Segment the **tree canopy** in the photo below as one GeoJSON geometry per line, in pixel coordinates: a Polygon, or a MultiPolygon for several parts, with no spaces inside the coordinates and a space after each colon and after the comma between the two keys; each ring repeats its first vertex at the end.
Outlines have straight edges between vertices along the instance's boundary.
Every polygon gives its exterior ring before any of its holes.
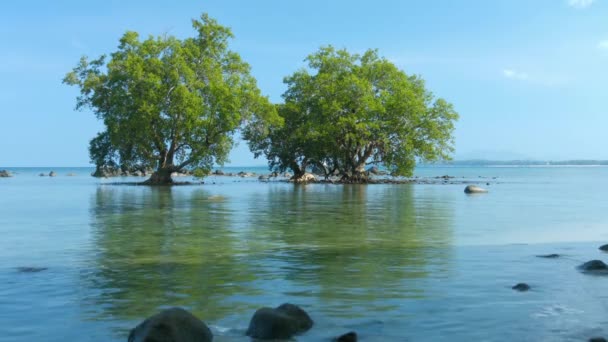
{"type": "Polygon", "coordinates": [[[118,49],[107,58],[103,56],[93,60],[83,57],[80,62],[64,79],[64,83],[78,87],[81,91],[76,104],[77,109],[90,108],[104,124],[106,129],[90,142],[90,157],[98,168],[106,166],[127,169],[143,169],[154,168],[155,172],[147,182],[154,184],[171,183],[171,172],[195,168],[210,169],[215,163],[223,164],[233,144],[232,134],[246,123],[263,130],[266,123],[279,124],[280,120],[274,107],[260,92],[247,64],[243,62],[238,54],[228,49],[228,42],[233,36],[230,29],[219,24],[205,13],[199,19],[191,21],[197,36],[184,39],[166,35],[141,40],[137,32],[127,32],[121,37],[118,49]]]}
{"type": "Polygon", "coordinates": [[[385,166],[395,175],[410,176],[417,161],[447,160],[453,149],[453,137],[454,123],[459,117],[449,102],[435,96],[425,88],[425,83],[420,77],[406,74],[385,58],[379,57],[376,50],[368,50],[362,55],[354,54],[328,46],[307,57],[308,68],[300,70],[284,79],[287,89],[283,95],[284,103],[277,106],[278,112],[284,123],[272,126],[268,131],[258,130],[246,136],[256,157],[263,155],[268,159],[270,168],[280,172],[290,168],[298,177],[312,166],[323,169],[326,175],[337,174],[347,181],[366,181],[365,167],[372,164],[385,166]]]}

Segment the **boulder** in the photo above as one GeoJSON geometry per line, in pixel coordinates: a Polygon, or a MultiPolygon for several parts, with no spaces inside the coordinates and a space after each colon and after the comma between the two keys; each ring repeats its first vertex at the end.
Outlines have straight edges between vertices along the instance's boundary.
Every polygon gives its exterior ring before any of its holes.
{"type": "Polygon", "coordinates": [[[356,332],[351,331],[334,339],[335,342],[357,342],[357,336],[356,332]]]}
{"type": "Polygon", "coordinates": [[[309,182],[313,182],[317,180],[315,176],[316,175],[314,175],[310,173],[306,173],[300,177],[295,179],[295,182],[304,183],[309,182]]]}
{"type": "Polygon", "coordinates": [[[608,244],[607,244],[600,246],[599,249],[603,251],[608,252],[608,244]]]}
{"type": "Polygon", "coordinates": [[[608,342],[604,337],[593,337],[589,339],[589,342],[608,342]]]}
{"type": "Polygon", "coordinates": [[[248,336],[259,339],[288,339],[296,335],[304,332],[310,329],[313,325],[313,321],[305,311],[299,307],[293,304],[286,303],[274,308],[265,307],[257,310],[250,321],[246,334],[248,336]]]}
{"type": "Polygon", "coordinates": [[[489,191],[485,189],[474,185],[469,185],[465,188],[464,192],[468,194],[482,193],[486,193],[489,191]]]}
{"type": "Polygon", "coordinates": [[[43,173],[40,173],[39,175],[40,177],[44,177],[47,175],[43,173]]]}
{"type": "Polygon", "coordinates": [[[519,283],[512,287],[513,291],[514,290],[522,292],[528,291],[531,287],[528,284],[524,283],[519,283]]]}
{"type": "Polygon", "coordinates": [[[258,180],[263,181],[269,181],[269,176],[265,175],[260,175],[258,178],[258,180]]]}
{"type": "Polygon", "coordinates": [[[12,177],[11,173],[9,171],[5,170],[0,170],[0,178],[3,178],[12,177]]]}
{"type": "Polygon", "coordinates": [[[599,260],[593,260],[586,262],[578,267],[581,271],[587,271],[591,272],[596,271],[608,271],[608,265],[606,265],[603,261],[599,260]]]}
{"type": "Polygon", "coordinates": [[[128,338],[128,342],[211,342],[213,339],[213,334],[206,324],[186,310],[179,308],[172,308],[163,311],[147,319],[141,323],[131,331],[128,338]]]}
{"type": "Polygon", "coordinates": [[[53,171],[52,170],[49,174],[49,177],[55,177],[56,175],[57,174],[53,171]]]}
{"type": "Polygon", "coordinates": [[[224,172],[222,170],[218,169],[213,172],[214,175],[223,176],[224,174],[224,172]]]}

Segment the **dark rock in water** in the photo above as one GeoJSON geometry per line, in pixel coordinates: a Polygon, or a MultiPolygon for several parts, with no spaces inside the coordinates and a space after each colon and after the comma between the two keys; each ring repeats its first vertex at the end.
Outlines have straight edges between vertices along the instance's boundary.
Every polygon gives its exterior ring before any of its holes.
{"type": "Polygon", "coordinates": [[[514,290],[522,292],[527,291],[531,288],[528,284],[524,283],[519,283],[512,287],[513,291],[514,290]]]}
{"type": "Polygon", "coordinates": [[[357,336],[356,332],[352,332],[352,331],[340,336],[333,341],[337,342],[357,342],[357,336]]]}
{"type": "Polygon", "coordinates": [[[489,192],[487,190],[477,186],[473,185],[469,185],[465,188],[464,192],[468,194],[481,193],[485,193],[489,192]]]}
{"type": "Polygon", "coordinates": [[[583,271],[608,271],[608,265],[606,265],[603,261],[599,260],[591,260],[579,266],[578,268],[583,271]]]}
{"type": "Polygon", "coordinates": [[[535,257],[544,258],[548,258],[552,259],[554,258],[558,258],[561,256],[558,254],[547,254],[543,255],[538,255],[535,257]]]}
{"type": "Polygon", "coordinates": [[[178,308],[172,308],[163,311],[147,319],[141,323],[131,331],[128,338],[128,342],[211,342],[213,339],[213,334],[206,324],[184,309],[178,308]]]}
{"type": "Polygon", "coordinates": [[[603,251],[608,252],[608,244],[607,244],[600,246],[599,249],[603,251]]]}
{"type": "Polygon", "coordinates": [[[216,175],[223,176],[224,174],[224,172],[222,170],[218,169],[214,171],[213,174],[216,175]]]}
{"type": "Polygon", "coordinates": [[[9,171],[5,170],[0,170],[0,178],[3,178],[12,177],[12,175],[9,171]]]}
{"type": "Polygon", "coordinates": [[[590,342],[608,342],[605,338],[601,337],[593,337],[588,340],[590,342]]]}
{"type": "Polygon", "coordinates": [[[43,173],[40,173],[39,175],[40,177],[44,177],[47,175],[43,173]]]}
{"type": "Polygon", "coordinates": [[[254,338],[263,339],[287,339],[297,334],[302,333],[310,329],[313,325],[313,321],[305,311],[296,305],[285,303],[274,309],[265,307],[257,310],[251,320],[246,335],[254,338]]]}
{"type": "Polygon", "coordinates": [[[49,268],[43,267],[18,267],[17,270],[18,272],[25,273],[35,273],[47,270],[49,268]]]}
{"type": "Polygon", "coordinates": [[[265,175],[260,175],[258,178],[258,180],[263,181],[269,181],[269,176],[265,175]]]}
{"type": "Polygon", "coordinates": [[[52,170],[49,174],[49,177],[55,177],[56,175],[57,174],[53,171],[52,170]]]}

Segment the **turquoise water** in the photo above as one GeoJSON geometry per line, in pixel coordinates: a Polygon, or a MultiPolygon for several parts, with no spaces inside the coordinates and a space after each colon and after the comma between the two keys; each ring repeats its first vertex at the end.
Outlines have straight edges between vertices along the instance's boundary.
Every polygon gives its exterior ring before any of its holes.
{"type": "MultiPolygon", "coordinates": [[[[317,184],[301,186],[279,182],[262,183],[253,178],[207,177],[204,185],[153,188],[109,184],[117,181],[90,178],[90,169],[55,168],[58,177],[37,177],[40,172],[47,173],[54,168],[11,169],[17,176],[0,180],[0,341],[126,341],[127,331],[145,317],[167,306],[181,306],[190,309],[210,325],[218,341],[248,341],[243,335],[254,309],[292,301],[310,312],[317,325],[297,341],[322,341],[354,329],[364,341],[583,341],[592,336],[608,335],[608,278],[581,274],[574,267],[586,260],[608,258],[596,249],[608,239],[608,167],[458,168],[429,167],[416,170],[419,177],[455,176],[457,181],[473,181],[490,189],[487,195],[465,196],[462,184],[430,184],[349,186],[317,184]],[[532,290],[523,294],[509,288],[519,282],[530,283],[532,290]],[[19,272],[18,267],[46,267],[44,271],[33,273],[19,272]],[[536,254],[561,253],[561,259],[539,259],[536,254]]],[[[264,172],[264,168],[234,168],[229,172],[247,171],[264,172]]]]}

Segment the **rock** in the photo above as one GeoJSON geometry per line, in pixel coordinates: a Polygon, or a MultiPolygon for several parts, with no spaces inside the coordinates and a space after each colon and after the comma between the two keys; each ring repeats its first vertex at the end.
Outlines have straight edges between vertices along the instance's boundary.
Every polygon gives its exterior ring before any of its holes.
{"type": "Polygon", "coordinates": [[[578,267],[580,270],[585,271],[608,271],[608,267],[603,261],[599,260],[592,260],[587,262],[586,262],[578,267]]]}
{"type": "Polygon", "coordinates": [[[352,331],[340,336],[333,341],[337,342],[357,342],[357,333],[352,331]]]}
{"type": "Polygon", "coordinates": [[[43,173],[40,173],[39,175],[40,177],[44,177],[47,175],[43,173]]]}
{"type": "Polygon", "coordinates": [[[52,170],[49,174],[49,177],[55,177],[56,175],[57,174],[53,171],[52,170]]]}
{"type": "Polygon", "coordinates": [[[325,170],[317,165],[314,165],[311,170],[312,174],[316,175],[320,175],[321,176],[325,175],[325,170]]]}
{"type": "Polygon", "coordinates": [[[264,175],[260,175],[258,178],[258,180],[263,181],[269,181],[269,176],[264,175]]]}
{"type": "Polygon", "coordinates": [[[35,273],[44,271],[48,269],[49,268],[43,267],[18,267],[17,270],[18,272],[25,273],[35,273]]]}
{"type": "Polygon", "coordinates": [[[465,188],[464,192],[468,194],[481,193],[485,193],[489,192],[487,190],[477,186],[473,185],[469,185],[465,188]]]}
{"type": "Polygon", "coordinates": [[[528,284],[524,283],[519,283],[512,287],[513,291],[514,290],[522,292],[528,291],[530,288],[530,286],[528,284]]]}
{"type": "Polygon", "coordinates": [[[145,175],[144,172],[140,171],[142,170],[138,170],[134,172],[133,171],[133,176],[139,177],[143,177],[145,175]]]}
{"type": "Polygon", "coordinates": [[[213,339],[213,334],[206,324],[184,309],[178,308],[172,308],[163,311],[147,319],[141,323],[131,331],[128,338],[128,342],[211,342],[213,339]]]}
{"type": "Polygon", "coordinates": [[[599,249],[603,251],[608,252],[608,244],[607,244],[600,246],[599,249]]]}
{"type": "Polygon", "coordinates": [[[548,258],[552,259],[554,258],[558,258],[561,256],[558,254],[547,254],[543,255],[538,255],[535,257],[544,258],[548,258]]]}
{"type": "Polygon", "coordinates": [[[367,171],[368,174],[373,174],[375,175],[379,174],[380,171],[378,167],[377,166],[374,166],[370,167],[367,171]]]}
{"type": "Polygon", "coordinates": [[[601,337],[593,337],[589,339],[589,342],[608,342],[605,338],[601,337]]]}
{"type": "Polygon", "coordinates": [[[119,176],[121,174],[120,170],[117,169],[112,167],[104,166],[102,167],[97,167],[95,171],[92,175],[94,177],[106,178],[119,176]]]}
{"type": "Polygon", "coordinates": [[[310,329],[313,325],[313,321],[305,311],[296,305],[285,303],[274,309],[265,307],[257,310],[251,320],[246,335],[258,339],[288,339],[297,334],[302,333],[310,329]]]}
{"type": "Polygon", "coordinates": [[[0,170],[0,178],[3,178],[12,177],[12,175],[9,171],[5,170],[0,170]]]}
{"type": "Polygon", "coordinates": [[[317,180],[315,176],[316,175],[314,175],[310,173],[306,173],[297,179],[294,180],[299,183],[313,182],[317,180]]]}
{"type": "Polygon", "coordinates": [[[218,169],[213,172],[214,175],[223,176],[224,174],[224,172],[222,170],[218,169]]]}
{"type": "Polygon", "coordinates": [[[283,177],[288,178],[290,178],[294,175],[290,174],[292,173],[287,172],[283,173],[283,177]]]}
{"type": "Polygon", "coordinates": [[[237,174],[238,176],[243,178],[248,177],[253,177],[254,175],[254,173],[246,172],[242,171],[237,174]]]}

